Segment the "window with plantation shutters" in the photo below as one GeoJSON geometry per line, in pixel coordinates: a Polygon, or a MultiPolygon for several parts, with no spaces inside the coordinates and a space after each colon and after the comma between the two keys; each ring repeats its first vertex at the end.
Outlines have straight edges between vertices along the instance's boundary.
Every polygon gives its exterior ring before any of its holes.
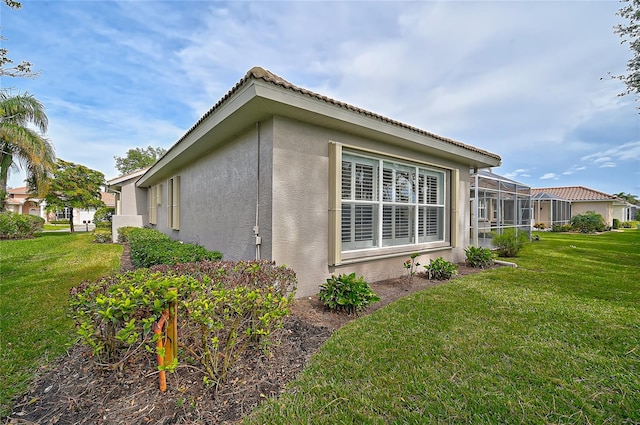
{"type": "Polygon", "coordinates": [[[168,227],[174,230],[179,230],[180,216],[180,176],[174,176],[168,180],[167,189],[167,223],[168,227]]]}
{"type": "Polygon", "coordinates": [[[445,182],[445,172],[388,159],[370,157],[354,153],[344,153],[342,157],[341,178],[341,227],[342,251],[347,251],[443,241],[445,236],[445,198],[444,194],[445,182]]]}
{"type": "Polygon", "coordinates": [[[149,211],[149,224],[157,224],[157,201],[156,203],[157,198],[158,186],[153,186],[148,189],[149,211]]]}

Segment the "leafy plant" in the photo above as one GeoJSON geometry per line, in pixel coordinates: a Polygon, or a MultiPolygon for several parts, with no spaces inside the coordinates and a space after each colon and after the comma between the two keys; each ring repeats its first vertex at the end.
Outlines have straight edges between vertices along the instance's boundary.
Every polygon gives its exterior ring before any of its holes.
{"type": "Polygon", "coordinates": [[[14,239],[31,238],[34,234],[42,229],[45,222],[43,218],[37,216],[25,214],[18,214],[9,211],[5,212],[0,212],[0,239],[14,239]]]}
{"type": "MultiPolygon", "coordinates": [[[[273,331],[282,326],[283,319],[288,313],[295,291],[295,275],[292,270],[264,261],[203,261],[172,266],[166,265],[105,277],[93,283],[86,282],[71,291],[71,312],[83,343],[91,347],[99,360],[114,363],[155,350],[151,343],[157,337],[151,333],[153,325],[172,302],[177,302],[180,340],[180,347],[191,361],[199,364],[207,374],[206,381],[215,384],[225,379],[228,371],[242,354],[251,347],[267,349],[273,331]]],[[[175,369],[176,363],[168,370],[175,369]]]]}
{"type": "Polygon", "coordinates": [[[357,277],[355,273],[349,274],[342,274],[338,276],[332,275],[326,282],[320,286],[319,299],[323,302],[325,306],[332,310],[341,310],[350,313],[355,313],[380,300],[380,299],[371,289],[363,276],[357,277]]]}
{"type": "Polygon", "coordinates": [[[457,274],[458,270],[458,266],[455,264],[445,260],[441,256],[435,259],[431,259],[429,265],[425,265],[424,268],[426,269],[430,279],[439,280],[446,280],[452,277],[457,274]]]}
{"type": "Polygon", "coordinates": [[[201,246],[173,240],[168,236],[155,229],[141,228],[134,228],[128,231],[128,238],[131,250],[131,258],[134,266],[138,268],[151,266],[161,264],[173,264],[202,261],[203,260],[218,260],[222,258],[222,254],[217,251],[209,251],[205,248],[201,246]]]}
{"type": "Polygon", "coordinates": [[[94,214],[93,221],[97,228],[110,228],[112,221],[112,217],[115,212],[115,208],[111,207],[102,207],[98,208],[94,214]]]}
{"type": "Polygon", "coordinates": [[[567,232],[571,231],[571,225],[569,224],[553,224],[551,228],[551,231],[554,232],[567,232]]]}
{"type": "Polygon", "coordinates": [[[598,214],[593,211],[588,211],[583,214],[574,215],[571,219],[571,226],[573,230],[576,230],[582,233],[591,233],[603,231],[606,229],[606,226],[602,215],[598,214]]]}
{"type": "Polygon", "coordinates": [[[110,230],[106,229],[96,229],[93,233],[93,241],[96,243],[110,243],[112,239],[112,235],[110,230]]]}
{"type": "Polygon", "coordinates": [[[466,264],[471,267],[478,268],[483,268],[492,266],[495,262],[493,253],[490,249],[481,247],[470,246],[465,249],[466,260],[466,264]]]}
{"type": "Polygon", "coordinates": [[[136,229],[136,227],[129,226],[125,226],[123,227],[119,227],[117,230],[117,241],[120,243],[125,243],[129,241],[129,233],[134,229],[136,229]]]}
{"type": "Polygon", "coordinates": [[[619,229],[620,227],[620,220],[616,218],[613,219],[613,224],[612,228],[615,229],[619,229]]]}
{"type": "Polygon", "coordinates": [[[403,264],[403,268],[407,269],[407,270],[409,277],[409,284],[413,283],[412,282],[413,277],[417,272],[417,267],[421,264],[416,261],[416,258],[420,255],[417,253],[413,253],[403,264]]]}
{"type": "Polygon", "coordinates": [[[507,228],[502,231],[502,233],[493,232],[492,244],[495,246],[500,257],[516,257],[520,250],[521,250],[525,243],[529,241],[529,237],[527,233],[511,228],[507,228]]]}
{"type": "Polygon", "coordinates": [[[533,227],[539,230],[543,230],[547,228],[546,224],[542,222],[537,222],[539,223],[535,223],[533,227]]]}

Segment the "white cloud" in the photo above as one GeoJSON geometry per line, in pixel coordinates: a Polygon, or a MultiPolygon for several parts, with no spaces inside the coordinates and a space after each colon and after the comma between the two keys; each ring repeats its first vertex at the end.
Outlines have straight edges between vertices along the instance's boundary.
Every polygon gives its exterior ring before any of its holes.
{"type": "Polygon", "coordinates": [[[585,161],[591,161],[597,163],[611,160],[613,158],[620,160],[627,161],[627,160],[634,161],[640,160],[640,141],[633,141],[609,148],[609,149],[584,156],[581,159],[585,161]]]}
{"type": "Polygon", "coordinates": [[[588,167],[584,166],[579,166],[575,164],[561,174],[566,175],[571,175],[578,171],[582,171],[586,169],[588,167]]]}
{"type": "Polygon", "coordinates": [[[558,178],[557,174],[550,172],[551,173],[547,173],[540,177],[541,181],[542,180],[552,179],[557,180],[558,178]]]}
{"type": "Polygon", "coordinates": [[[616,166],[616,164],[612,162],[605,162],[598,167],[601,168],[615,168],[616,166]]]}

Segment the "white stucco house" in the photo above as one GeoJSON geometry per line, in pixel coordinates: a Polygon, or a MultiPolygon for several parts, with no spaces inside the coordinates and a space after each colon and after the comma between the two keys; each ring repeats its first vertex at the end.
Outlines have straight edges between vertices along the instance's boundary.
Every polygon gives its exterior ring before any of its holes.
{"type": "MultiPolygon", "coordinates": [[[[293,268],[298,277],[297,297],[317,294],[320,285],[333,274],[354,272],[372,281],[400,276],[405,272],[402,265],[411,253],[419,252],[423,264],[439,256],[457,262],[464,260],[464,248],[470,245],[468,226],[470,219],[470,172],[500,165],[501,158],[496,154],[422,130],[296,86],[266,70],[255,66],[174,144],[163,157],[140,175],[109,183],[120,187],[120,212],[130,222],[153,227],[179,240],[197,243],[222,252],[227,260],[262,258],[293,268]],[[131,197],[124,193],[129,186],[131,197]]],[[[114,227],[123,222],[115,216],[114,227]]]]}

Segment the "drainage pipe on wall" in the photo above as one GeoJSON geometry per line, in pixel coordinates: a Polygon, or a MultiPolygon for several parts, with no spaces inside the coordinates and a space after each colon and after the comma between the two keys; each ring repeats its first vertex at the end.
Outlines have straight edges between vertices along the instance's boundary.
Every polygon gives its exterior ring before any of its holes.
{"type": "Polygon", "coordinates": [[[255,218],[254,232],[255,242],[255,250],[256,260],[261,260],[261,238],[259,235],[259,219],[260,177],[260,150],[261,146],[260,141],[260,127],[259,122],[256,122],[257,144],[256,188],[256,195],[255,218]]]}

